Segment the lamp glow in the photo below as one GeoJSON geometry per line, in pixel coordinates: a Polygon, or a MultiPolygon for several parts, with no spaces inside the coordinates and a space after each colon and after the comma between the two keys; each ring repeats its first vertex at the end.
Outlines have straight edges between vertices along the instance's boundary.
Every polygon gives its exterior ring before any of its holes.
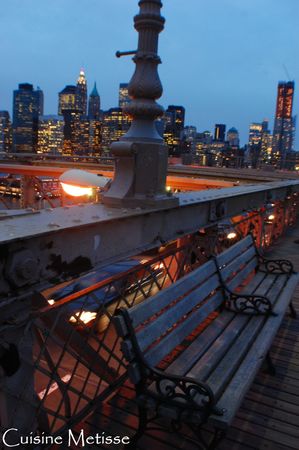
{"type": "Polygon", "coordinates": [[[93,188],[102,190],[107,187],[111,183],[111,179],[103,176],[99,176],[93,173],[81,170],[76,169],[72,169],[65,172],[60,176],[59,180],[61,184],[64,191],[69,195],[75,197],[88,196],[92,196],[93,192],[93,188]]]}
{"type": "Polygon", "coordinates": [[[74,197],[86,196],[84,195],[91,196],[92,194],[92,188],[90,187],[84,187],[72,185],[71,184],[61,183],[61,185],[66,194],[67,194],[74,197]]]}
{"type": "Polygon", "coordinates": [[[270,214],[268,217],[269,218],[267,219],[271,221],[275,219],[275,215],[274,214],[270,214]]]}
{"type": "Polygon", "coordinates": [[[97,314],[96,312],[84,311],[80,312],[76,312],[74,315],[69,318],[69,322],[72,323],[78,323],[82,322],[85,324],[87,324],[92,321],[96,319],[97,314]]]}
{"type": "Polygon", "coordinates": [[[229,232],[227,235],[227,239],[231,240],[236,238],[237,234],[238,233],[231,231],[233,232],[229,232]]]}

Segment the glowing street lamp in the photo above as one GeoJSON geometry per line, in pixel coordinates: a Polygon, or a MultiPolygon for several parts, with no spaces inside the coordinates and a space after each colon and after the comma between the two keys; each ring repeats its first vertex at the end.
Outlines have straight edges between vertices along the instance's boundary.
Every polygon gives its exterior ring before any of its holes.
{"type": "Polygon", "coordinates": [[[62,187],[65,193],[73,197],[90,196],[93,194],[93,190],[96,189],[102,190],[107,187],[111,183],[111,179],[107,177],[102,176],[89,172],[77,169],[72,169],[63,173],[59,178],[62,187]]]}
{"type": "Polygon", "coordinates": [[[226,238],[227,236],[227,239],[232,240],[236,238],[237,237],[237,233],[235,231],[231,231],[227,234],[226,238]]]}

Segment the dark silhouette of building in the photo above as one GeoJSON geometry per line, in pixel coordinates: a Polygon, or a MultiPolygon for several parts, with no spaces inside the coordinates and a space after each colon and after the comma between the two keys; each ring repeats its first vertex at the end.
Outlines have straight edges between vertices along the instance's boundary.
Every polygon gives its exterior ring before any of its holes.
{"type": "Polygon", "coordinates": [[[12,143],[12,128],[11,123],[10,116],[8,111],[0,111],[0,151],[3,152],[9,152],[11,151],[12,143]]]}
{"type": "Polygon", "coordinates": [[[38,137],[38,153],[54,154],[54,155],[63,153],[64,131],[64,121],[63,116],[49,115],[45,115],[43,116],[39,116],[38,137]]]}
{"type": "Polygon", "coordinates": [[[94,120],[99,120],[100,118],[100,105],[101,107],[100,97],[99,92],[98,94],[96,83],[94,83],[94,86],[92,92],[90,93],[88,105],[88,115],[89,119],[94,120]]]}
{"type": "Polygon", "coordinates": [[[119,108],[121,108],[121,109],[131,102],[131,99],[128,92],[128,83],[120,83],[119,88],[119,108]]]}
{"type": "Polygon", "coordinates": [[[182,151],[182,141],[181,139],[183,132],[185,124],[185,109],[183,106],[173,105],[169,105],[164,115],[165,126],[164,133],[164,139],[167,145],[169,150],[169,154],[175,156],[179,156],[182,151]]]}
{"type": "Polygon", "coordinates": [[[59,94],[59,98],[58,115],[63,115],[63,111],[77,111],[76,97],[77,93],[77,87],[72,85],[67,85],[59,94]]]}
{"type": "Polygon", "coordinates": [[[273,155],[279,162],[279,166],[283,169],[286,165],[288,155],[292,150],[293,145],[294,123],[294,119],[292,116],[294,92],[295,85],[293,80],[289,82],[278,82],[278,88],[276,108],[273,136],[273,155]]]}
{"type": "Polygon", "coordinates": [[[109,148],[112,142],[118,141],[130,128],[131,120],[127,115],[123,113],[121,108],[112,108],[105,112],[104,113],[102,127],[102,141],[103,149],[107,152],[109,152],[109,148]]]}
{"type": "Polygon", "coordinates": [[[214,140],[218,142],[224,142],[225,140],[226,125],[224,124],[215,124],[214,140]]]}
{"type": "Polygon", "coordinates": [[[43,93],[38,87],[35,91],[32,84],[27,83],[19,84],[19,89],[14,91],[13,98],[13,150],[16,152],[20,152],[33,153],[37,152],[38,134],[38,117],[43,114],[43,93]]]}
{"type": "Polygon", "coordinates": [[[227,140],[230,147],[239,147],[240,145],[239,133],[237,129],[234,127],[233,127],[229,129],[227,133],[227,140]]]}
{"type": "Polygon", "coordinates": [[[84,71],[85,70],[81,69],[77,82],[77,87],[76,85],[77,90],[76,95],[76,109],[80,111],[85,117],[87,114],[87,83],[84,71]]]}
{"type": "Polygon", "coordinates": [[[89,131],[89,153],[93,155],[101,155],[101,130],[102,122],[101,124],[100,96],[97,90],[96,83],[94,85],[92,92],[90,93],[88,107],[89,131]]]}
{"type": "Polygon", "coordinates": [[[67,155],[77,155],[87,154],[89,149],[89,122],[87,116],[82,113],[82,107],[79,109],[78,90],[77,86],[67,85],[59,94],[59,104],[58,113],[64,117],[64,138],[63,153],[67,155]]]}

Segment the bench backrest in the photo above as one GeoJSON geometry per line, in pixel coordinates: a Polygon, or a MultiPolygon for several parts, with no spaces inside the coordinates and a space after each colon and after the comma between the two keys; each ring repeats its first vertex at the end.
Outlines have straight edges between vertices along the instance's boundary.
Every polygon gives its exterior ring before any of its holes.
{"type": "MultiPolygon", "coordinates": [[[[175,348],[213,312],[220,306],[223,299],[220,289],[220,282],[217,267],[213,259],[206,263],[149,299],[131,308],[126,311],[134,328],[139,346],[146,360],[150,365],[155,366],[168,354],[175,348]]],[[[120,335],[125,338],[122,344],[122,350],[127,360],[132,361],[135,357],[129,337],[129,331],[123,315],[119,314],[114,318],[114,322],[120,335]]]]}
{"type": "Polygon", "coordinates": [[[258,255],[252,235],[249,235],[217,256],[216,259],[221,275],[224,281],[231,290],[235,289],[243,283],[258,265],[258,255]]]}

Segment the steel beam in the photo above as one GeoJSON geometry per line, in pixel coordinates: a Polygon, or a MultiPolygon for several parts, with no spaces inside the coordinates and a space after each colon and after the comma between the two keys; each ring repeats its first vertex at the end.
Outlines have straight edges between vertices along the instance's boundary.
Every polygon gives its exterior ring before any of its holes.
{"type": "Polygon", "coordinates": [[[247,211],[253,211],[272,201],[283,200],[293,192],[299,192],[299,181],[285,181],[249,186],[244,186],[187,193],[178,195],[179,206],[153,210],[108,208],[101,204],[92,204],[43,210],[36,212],[27,211],[27,215],[18,215],[11,218],[7,213],[0,217],[0,263],[1,273],[0,294],[11,293],[17,290],[19,292],[53,279],[57,281],[87,271],[96,265],[100,265],[144,251],[196,231],[200,228],[247,211]]]}

